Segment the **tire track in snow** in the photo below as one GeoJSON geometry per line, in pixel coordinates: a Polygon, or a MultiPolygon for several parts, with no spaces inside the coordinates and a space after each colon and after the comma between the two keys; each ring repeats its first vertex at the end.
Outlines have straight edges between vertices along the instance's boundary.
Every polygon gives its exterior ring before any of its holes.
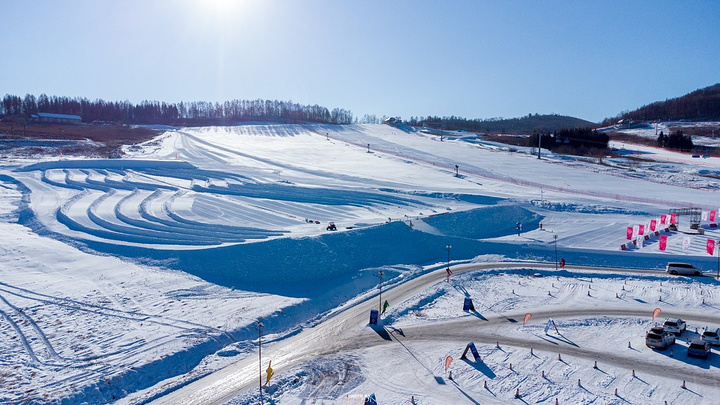
{"type": "Polygon", "coordinates": [[[19,326],[12,318],[8,313],[1,309],[0,310],[0,315],[5,318],[8,323],[14,328],[19,338],[27,353],[31,359],[31,364],[35,365],[41,363],[30,345],[26,336],[23,332],[19,326]]]}
{"type": "Polygon", "coordinates": [[[45,334],[36,322],[28,315],[21,309],[12,304],[2,295],[0,295],[0,300],[5,303],[8,307],[12,308],[20,317],[26,320],[46,347],[49,353],[54,359],[59,360],[65,360],[57,353],[45,334]]]}

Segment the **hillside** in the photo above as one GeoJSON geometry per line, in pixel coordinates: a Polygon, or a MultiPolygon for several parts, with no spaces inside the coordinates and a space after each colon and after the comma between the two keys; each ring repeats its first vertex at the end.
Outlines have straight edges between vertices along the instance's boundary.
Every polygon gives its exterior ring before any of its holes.
{"type": "MultiPolygon", "coordinates": [[[[719,359],[687,360],[685,343],[677,344],[672,358],[642,346],[654,307],[689,321],[689,329],[720,324],[718,316],[700,318],[696,315],[720,305],[717,282],[710,277],[672,278],[653,272],[673,260],[687,261],[712,272],[718,260],[705,252],[707,239],[720,237],[716,222],[702,221],[703,235],[661,230],[636,245],[627,239],[627,227],[651,226],[676,206],[716,211],[718,182],[706,174],[718,172],[720,158],[694,159],[688,155],[624,145],[627,155],[639,153],[658,162],[639,165],[622,156],[605,158],[602,163],[545,152],[540,160],[527,148],[508,148],[470,133],[441,140],[422,131],[400,131],[388,125],[257,124],[240,126],[172,129],[145,143],[125,147],[119,159],[13,157],[0,163],[0,341],[0,403],[182,403],[194,401],[194,392],[216,394],[216,386],[201,378],[229,366],[250,364],[250,371],[221,383],[237,404],[257,403],[258,321],[263,323],[263,369],[271,359],[276,375],[263,389],[273,403],[332,402],[374,392],[382,403],[405,403],[413,396],[423,403],[510,403],[519,388],[525,402],[614,403],[616,387],[628,403],[699,402],[695,396],[716,397],[719,359]],[[574,265],[637,269],[634,275],[553,270],[558,257],[574,265]],[[390,302],[381,329],[367,328],[368,308],[379,304],[379,271],[383,271],[382,298],[390,302]],[[484,362],[463,362],[461,349],[474,340],[484,362]],[[474,296],[477,313],[463,312],[459,304],[465,296],[474,296]],[[451,381],[441,366],[449,353],[456,358],[451,381]],[[563,335],[542,333],[550,315],[563,335]],[[423,279],[430,286],[405,290],[406,281],[423,279]],[[526,324],[518,322],[531,308],[533,319],[526,324]],[[445,266],[453,266],[454,276],[446,282],[445,266]],[[463,267],[484,265],[463,276],[463,267]],[[521,266],[507,273],[504,265],[521,266]],[[332,220],[338,231],[326,229],[332,220]],[[689,390],[678,388],[687,379],[689,390]]],[[[682,231],[689,227],[687,216],[678,220],[682,231]]],[[[193,403],[219,403],[210,397],[193,403]]]]}
{"type": "Polygon", "coordinates": [[[614,118],[608,118],[603,121],[603,126],[611,125],[620,120],[647,121],[657,120],[664,121],[689,120],[693,121],[714,120],[720,120],[720,83],[711,86],[696,90],[683,96],[663,101],[655,102],[633,111],[624,113],[614,118]]]}
{"type": "Polygon", "coordinates": [[[590,127],[594,128],[598,126],[596,123],[573,117],[554,114],[538,115],[540,114],[530,114],[523,117],[506,119],[502,118],[483,119],[467,119],[453,116],[449,117],[423,117],[417,118],[413,117],[408,123],[413,126],[425,126],[430,128],[434,128],[452,130],[464,130],[480,132],[520,134],[545,133],[552,132],[562,129],[590,127]]]}

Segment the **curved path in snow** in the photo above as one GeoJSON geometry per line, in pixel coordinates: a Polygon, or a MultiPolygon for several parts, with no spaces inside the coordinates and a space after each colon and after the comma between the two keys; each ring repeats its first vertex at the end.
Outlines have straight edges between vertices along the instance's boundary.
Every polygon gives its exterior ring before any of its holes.
{"type": "MultiPolygon", "coordinates": [[[[718,372],[709,370],[701,372],[687,364],[678,362],[677,366],[661,367],[650,358],[643,360],[628,358],[620,354],[595,350],[590,347],[578,347],[572,344],[556,344],[537,339],[532,341],[502,334],[494,328],[482,328],[488,326],[510,325],[523,317],[525,312],[510,312],[486,316],[487,322],[474,317],[434,322],[423,325],[407,327],[400,332],[392,327],[375,331],[368,327],[369,311],[377,307],[377,295],[362,302],[344,309],[332,317],[314,327],[305,329],[297,334],[263,347],[263,359],[272,359],[276,375],[284,370],[315,359],[320,356],[340,353],[344,351],[388,344],[401,344],[413,341],[448,341],[485,343],[493,344],[498,340],[502,345],[528,348],[598,361],[600,366],[609,364],[648,375],[668,376],[694,384],[715,386],[720,376],[718,372]]],[[[258,385],[258,358],[252,355],[235,364],[199,379],[154,401],[158,404],[200,404],[223,403],[258,385]]],[[[533,317],[551,316],[556,319],[589,316],[650,317],[648,310],[640,308],[615,308],[589,307],[547,311],[534,311],[533,317]]],[[[403,302],[445,278],[445,270],[441,269],[423,275],[383,292],[383,298],[393,302],[403,302]]],[[[455,274],[471,271],[502,268],[554,268],[555,264],[515,263],[464,264],[453,268],[455,274]]],[[[701,314],[696,312],[664,310],[662,316],[677,317],[707,323],[720,323],[720,314],[701,314]]],[[[568,269],[615,272],[639,272],[620,269],[575,266],[568,269]]]]}

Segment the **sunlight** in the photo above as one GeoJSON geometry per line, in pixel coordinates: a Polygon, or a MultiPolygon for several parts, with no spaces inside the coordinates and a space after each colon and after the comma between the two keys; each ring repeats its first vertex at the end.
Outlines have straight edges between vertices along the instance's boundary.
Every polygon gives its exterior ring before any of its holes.
{"type": "Polygon", "coordinates": [[[238,0],[202,0],[201,4],[210,11],[220,14],[230,13],[234,13],[240,10],[244,6],[248,4],[248,1],[238,0]]]}

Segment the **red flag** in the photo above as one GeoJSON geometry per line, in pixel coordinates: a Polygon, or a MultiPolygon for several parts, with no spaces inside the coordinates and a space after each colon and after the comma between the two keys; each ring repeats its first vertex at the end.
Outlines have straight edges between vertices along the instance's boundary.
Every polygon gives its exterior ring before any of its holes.
{"type": "Polygon", "coordinates": [[[644,225],[638,225],[639,229],[638,234],[640,235],[644,235],[644,225]]]}
{"type": "Polygon", "coordinates": [[[714,253],[715,245],[715,241],[711,239],[708,239],[707,241],[706,250],[709,255],[713,255],[714,253]]]}
{"type": "Polygon", "coordinates": [[[627,227],[627,238],[628,240],[632,239],[633,231],[633,227],[627,227]]]}
{"type": "Polygon", "coordinates": [[[453,360],[454,359],[450,356],[447,356],[445,362],[445,371],[447,372],[449,367],[453,360]]]}
{"type": "Polygon", "coordinates": [[[715,221],[716,213],[716,211],[710,211],[709,217],[709,221],[715,221]]]}
{"type": "Polygon", "coordinates": [[[671,213],[670,216],[670,224],[675,224],[676,222],[676,215],[675,213],[671,213]]]}
{"type": "Polygon", "coordinates": [[[659,250],[664,251],[666,250],[667,242],[667,235],[661,235],[659,238],[659,250]]]}
{"type": "Polygon", "coordinates": [[[650,222],[650,230],[655,232],[656,228],[657,221],[654,219],[653,219],[650,222]]]}
{"type": "Polygon", "coordinates": [[[526,323],[531,319],[532,315],[529,313],[527,313],[524,318],[524,322],[523,325],[524,327],[526,323]]]}
{"type": "Polygon", "coordinates": [[[661,309],[660,308],[656,308],[653,312],[653,316],[652,317],[653,321],[655,320],[657,316],[661,313],[661,309]]]}
{"type": "Polygon", "coordinates": [[[659,223],[663,224],[667,224],[666,223],[667,216],[663,214],[660,218],[661,222],[659,223]]]}

